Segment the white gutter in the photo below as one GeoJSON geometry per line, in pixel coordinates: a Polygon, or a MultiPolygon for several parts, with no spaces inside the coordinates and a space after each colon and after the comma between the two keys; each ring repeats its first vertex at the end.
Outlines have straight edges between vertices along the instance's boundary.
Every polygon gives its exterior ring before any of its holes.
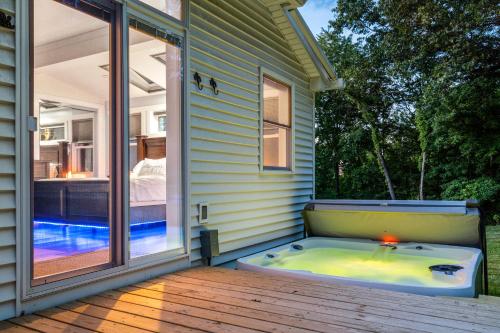
{"type": "Polygon", "coordinates": [[[311,83],[312,89],[316,91],[320,91],[336,89],[342,89],[345,87],[344,80],[338,77],[328,59],[321,48],[318,44],[316,39],[303,19],[300,13],[294,8],[286,5],[283,9],[285,15],[289,21],[292,27],[295,31],[318,70],[320,74],[321,80],[313,79],[311,83]]]}

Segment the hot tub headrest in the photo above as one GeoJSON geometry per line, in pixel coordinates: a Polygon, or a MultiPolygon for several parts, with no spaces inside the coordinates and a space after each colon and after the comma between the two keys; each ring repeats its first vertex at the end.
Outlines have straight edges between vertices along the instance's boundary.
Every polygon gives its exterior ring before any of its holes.
{"type": "Polygon", "coordinates": [[[425,201],[401,200],[389,201],[367,200],[362,201],[344,200],[314,200],[307,204],[303,212],[306,230],[309,236],[359,238],[387,241],[416,242],[459,245],[464,246],[480,246],[481,242],[480,225],[480,216],[478,206],[465,201],[425,201]]]}

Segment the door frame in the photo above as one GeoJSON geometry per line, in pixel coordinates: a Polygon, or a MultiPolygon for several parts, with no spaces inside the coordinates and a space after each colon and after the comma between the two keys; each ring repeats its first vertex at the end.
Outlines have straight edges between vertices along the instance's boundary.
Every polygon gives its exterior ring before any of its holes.
{"type": "MultiPolygon", "coordinates": [[[[120,17],[121,33],[117,44],[121,51],[121,70],[116,77],[120,76],[122,84],[114,96],[120,96],[116,102],[122,104],[117,106],[124,110],[128,108],[128,12],[133,12],[162,26],[168,26],[170,30],[182,36],[183,40],[182,127],[181,137],[182,193],[183,201],[181,215],[184,233],[184,252],[174,253],[167,258],[154,255],[132,260],[128,259],[128,240],[129,230],[128,211],[123,204],[128,195],[128,149],[124,149],[121,155],[122,167],[118,176],[121,180],[121,189],[115,188],[115,195],[121,192],[120,207],[115,207],[122,221],[120,230],[114,233],[123,240],[122,245],[116,249],[116,260],[122,264],[104,270],[92,271],[79,275],[37,286],[31,286],[31,180],[30,139],[28,134],[30,107],[33,99],[31,85],[33,81],[30,72],[30,53],[32,49],[29,44],[31,27],[30,6],[26,1],[16,1],[16,85],[16,169],[16,226],[18,231],[16,235],[16,270],[18,278],[16,280],[16,311],[20,315],[28,303],[44,297],[57,298],[62,295],[89,284],[104,285],[114,281],[123,281],[138,276],[149,277],[148,271],[155,272],[168,269],[168,267],[184,267],[190,263],[191,230],[189,221],[191,201],[189,181],[190,163],[190,114],[188,89],[190,72],[189,49],[190,42],[189,21],[189,0],[184,0],[184,22],[178,21],[136,0],[115,0],[116,5],[122,10],[116,12],[120,17]]],[[[124,144],[126,136],[124,129],[128,127],[128,120],[121,111],[120,127],[122,131],[115,131],[117,135],[113,139],[124,144]]]]}

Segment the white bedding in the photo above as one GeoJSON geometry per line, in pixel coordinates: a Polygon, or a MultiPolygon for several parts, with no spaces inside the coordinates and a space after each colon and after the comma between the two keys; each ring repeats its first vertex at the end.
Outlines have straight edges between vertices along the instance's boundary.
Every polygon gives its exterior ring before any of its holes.
{"type": "Polygon", "coordinates": [[[143,205],[147,203],[152,204],[165,204],[166,200],[166,163],[165,159],[156,160],[146,159],[140,162],[133,170],[130,177],[130,202],[131,206],[136,206],[143,205]]]}

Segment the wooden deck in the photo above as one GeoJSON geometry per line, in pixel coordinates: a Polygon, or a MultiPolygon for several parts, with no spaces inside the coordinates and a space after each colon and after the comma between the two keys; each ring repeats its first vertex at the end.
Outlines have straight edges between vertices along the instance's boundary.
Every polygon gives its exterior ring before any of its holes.
{"type": "Polygon", "coordinates": [[[488,297],[476,299],[435,298],[364,288],[343,286],[220,268],[197,268],[168,275],[142,283],[104,293],[33,314],[0,323],[0,332],[115,332],[119,333],[152,332],[232,332],[236,333],[257,332],[327,332],[500,332],[500,301],[496,298],[488,297]]]}

